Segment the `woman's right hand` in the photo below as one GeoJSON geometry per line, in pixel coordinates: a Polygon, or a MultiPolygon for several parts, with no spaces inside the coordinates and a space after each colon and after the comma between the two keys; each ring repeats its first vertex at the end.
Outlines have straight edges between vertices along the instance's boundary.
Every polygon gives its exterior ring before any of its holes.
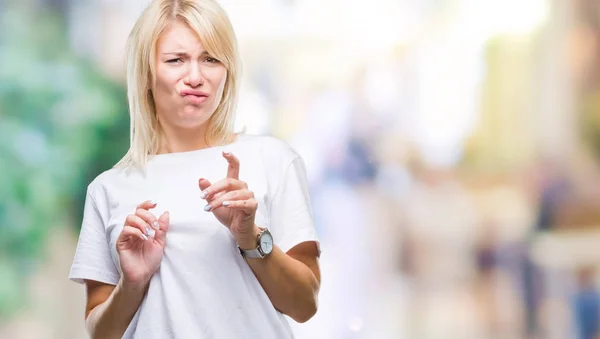
{"type": "Polygon", "coordinates": [[[166,244],[166,234],[168,230],[169,222],[169,213],[165,212],[157,219],[149,210],[156,207],[156,203],[150,201],[146,201],[138,205],[135,214],[127,216],[123,229],[116,241],[116,247],[119,257],[120,264],[124,282],[135,285],[146,284],[158,269],[161,262],[166,244]],[[155,231],[154,238],[147,235],[147,227],[152,227],[155,231]]]}

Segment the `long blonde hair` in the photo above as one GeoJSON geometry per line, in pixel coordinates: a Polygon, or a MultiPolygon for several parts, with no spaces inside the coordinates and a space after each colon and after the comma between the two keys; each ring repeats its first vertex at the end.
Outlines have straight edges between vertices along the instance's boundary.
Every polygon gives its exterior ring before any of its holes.
{"type": "Polygon", "coordinates": [[[137,21],[129,36],[127,44],[127,87],[130,116],[130,147],[127,153],[115,166],[122,168],[136,167],[142,170],[151,156],[156,154],[159,144],[159,128],[152,91],[156,79],[155,66],[155,55],[157,41],[171,22],[181,20],[197,33],[203,46],[210,55],[221,61],[227,70],[227,76],[221,101],[207,123],[206,143],[211,146],[230,143],[236,138],[233,131],[238,92],[240,68],[241,68],[236,38],[231,24],[224,10],[213,0],[153,0],[137,21]]]}

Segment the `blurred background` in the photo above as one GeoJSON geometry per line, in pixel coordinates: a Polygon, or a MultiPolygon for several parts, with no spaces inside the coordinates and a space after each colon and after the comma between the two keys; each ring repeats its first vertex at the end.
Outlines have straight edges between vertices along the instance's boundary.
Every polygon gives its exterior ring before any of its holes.
{"type": "MultiPolygon", "coordinates": [[[[298,338],[325,339],[456,339],[600,338],[600,165],[600,0],[222,0],[237,32],[244,62],[244,78],[236,126],[250,134],[270,134],[287,141],[303,156],[307,165],[317,226],[322,244],[323,278],[319,313],[305,325],[292,324],[298,338]]],[[[83,338],[84,287],[67,280],[78,236],[86,187],[94,177],[117,162],[127,149],[129,128],[124,78],[124,46],[128,33],[147,0],[0,0],[0,338],[83,338]]]]}

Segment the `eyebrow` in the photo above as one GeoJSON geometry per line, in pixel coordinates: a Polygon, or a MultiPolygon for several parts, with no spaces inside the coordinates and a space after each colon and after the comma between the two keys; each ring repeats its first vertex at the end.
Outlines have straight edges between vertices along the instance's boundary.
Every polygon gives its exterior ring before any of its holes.
{"type": "MultiPolygon", "coordinates": [[[[162,55],[174,55],[179,57],[186,56],[189,54],[185,52],[164,52],[166,53],[162,53],[162,55]]],[[[202,52],[201,55],[202,56],[210,55],[206,50],[202,52]]]]}

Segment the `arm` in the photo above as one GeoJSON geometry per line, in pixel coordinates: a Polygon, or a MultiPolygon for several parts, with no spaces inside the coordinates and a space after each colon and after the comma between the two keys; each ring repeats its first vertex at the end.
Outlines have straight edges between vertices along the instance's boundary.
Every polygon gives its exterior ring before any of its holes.
{"type": "Polygon", "coordinates": [[[247,262],[276,309],[300,323],[308,321],[317,312],[318,301],[317,297],[320,286],[320,272],[318,258],[318,251],[316,242],[303,242],[285,253],[275,245],[270,255],[262,259],[246,259],[247,262]]]}
{"type": "Polygon", "coordinates": [[[91,280],[85,280],[87,294],[86,311],[86,328],[92,339],[98,338],[107,339],[122,337],[141,304],[149,285],[152,275],[157,271],[163,256],[169,221],[169,216],[168,212],[163,213],[158,219],[147,210],[155,207],[156,203],[146,201],[137,206],[136,214],[127,216],[124,227],[117,239],[116,247],[122,272],[121,277],[116,286],[91,280]],[[147,224],[156,229],[154,237],[145,236],[147,224]]]}
{"type": "MultiPolygon", "coordinates": [[[[249,265],[275,308],[299,322],[307,322],[317,311],[317,296],[320,285],[320,273],[318,261],[318,249],[315,241],[307,241],[295,246],[286,253],[275,246],[270,255],[262,259],[246,259],[249,265]]],[[[199,181],[199,187],[202,192],[200,196],[208,202],[203,210],[213,213],[218,220],[230,230],[241,249],[252,249],[257,247],[257,239],[260,229],[254,222],[258,203],[245,182],[239,180],[239,160],[233,154],[224,152],[223,156],[228,162],[227,177],[213,184],[203,177],[199,181]]],[[[312,225],[303,177],[302,163],[299,161],[291,163],[295,166],[289,166],[288,179],[284,180],[286,187],[278,192],[285,197],[275,209],[279,211],[293,211],[292,215],[280,212],[274,222],[282,227],[289,225],[293,227],[312,225]]]]}
{"type": "Polygon", "coordinates": [[[149,285],[147,282],[142,284],[133,284],[125,283],[122,278],[116,286],[102,283],[90,280],[85,280],[87,294],[86,315],[86,328],[92,339],[99,338],[106,339],[122,337],[141,303],[149,285]]]}

